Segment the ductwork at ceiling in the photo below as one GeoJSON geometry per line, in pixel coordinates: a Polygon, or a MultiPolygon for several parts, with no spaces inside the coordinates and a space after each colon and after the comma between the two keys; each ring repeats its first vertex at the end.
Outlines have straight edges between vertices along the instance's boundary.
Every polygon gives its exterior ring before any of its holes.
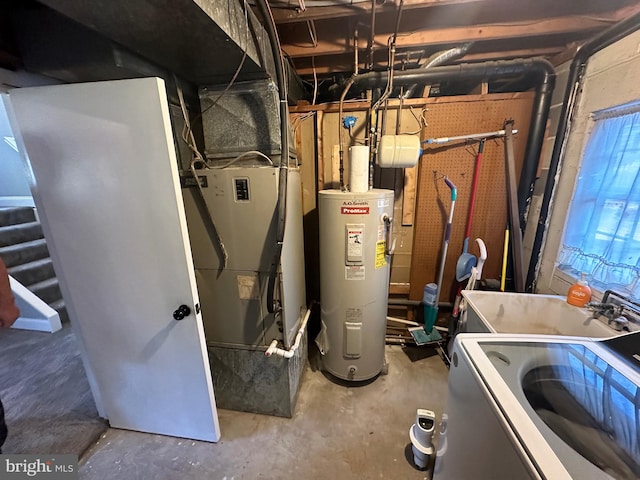
{"type": "MultiPolygon", "coordinates": [[[[174,75],[193,86],[226,84],[237,73],[235,82],[269,79],[275,80],[276,76],[272,52],[263,25],[254,14],[248,3],[236,2],[218,2],[211,0],[177,0],[162,3],[131,0],[86,2],[82,0],[43,0],[13,3],[3,11],[11,21],[22,64],[29,71],[67,82],[80,82],[154,76],[170,79],[174,75]]],[[[291,95],[290,102],[294,103],[305,94],[302,84],[292,68],[286,64],[291,95]]]]}
{"type": "MultiPolygon", "coordinates": [[[[269,74],[272,61],[263,28],[249,8],[246,13],[239,2],[223,3],[208,1],[178,0],[162,3],[131,1],[109,1],[87,2],[80,0],[44,0],[40,4],[32,3],[30,7],[17,10],[14,15],[18,39],[26,66],[48,74],[61,72],[52,72],[43,57],[52,53],[54,58],[77,68],[63,76],[68,80],[84,80],[82,65],[105,63],[105,68],[115,66],[106,64],[109,47],[115,52],[125,50],[133,57],[142,58],[195,84],[213,84],[227,82],[245,56],[239,79],[244,80],[263,78],[269,74]]],[[[113,54],[112,64],[123,69],[132,68],[126,61],[113,54]]]]}

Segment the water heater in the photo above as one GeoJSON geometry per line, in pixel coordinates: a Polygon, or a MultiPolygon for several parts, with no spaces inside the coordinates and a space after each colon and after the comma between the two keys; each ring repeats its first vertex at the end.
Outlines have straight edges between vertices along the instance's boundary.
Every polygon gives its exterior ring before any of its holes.
{"type": "Polygon", "coordinates": [[[339,190],[326,190],[319,192],[321,312],[322,328],[321,341],[324,354],[323,365],[326,371],[341,379],[359,381],[375,377],[383,369],[389,275],[389,251],[394,192],[390,190],[373,189],[362,193],[343,192],[339,190]]]}

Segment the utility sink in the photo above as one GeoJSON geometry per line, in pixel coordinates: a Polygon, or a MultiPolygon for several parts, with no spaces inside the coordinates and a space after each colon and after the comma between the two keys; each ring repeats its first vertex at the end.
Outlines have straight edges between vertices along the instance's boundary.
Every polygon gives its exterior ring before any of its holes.
{"type": "Polygon", "coordinates": [[[590,310],[573,306],[566,303],[566,298],[562,296],[464,290],[462,294],[466,301],[467,305],[461,328],[461,332],[494,333],[518,333],[541,334],[605,338],[619,335],[627,332],[618,332],[600,320],[593,317],[590,310]]]}

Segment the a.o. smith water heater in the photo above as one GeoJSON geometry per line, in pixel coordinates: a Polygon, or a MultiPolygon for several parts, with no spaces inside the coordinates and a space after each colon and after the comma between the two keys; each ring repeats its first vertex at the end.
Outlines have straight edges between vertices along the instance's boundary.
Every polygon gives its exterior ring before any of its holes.
{"type": "Polygon", "coordinates": [[[367,380],[379,374],[385,363],[384,354],[389,276],[389,248],[394,192],[390,190],[373,189],[362,193],[343,192],[339,190],[326,190],[319,192],[321,309],[322,317],[321,347],[324,352],[323,365],[326,371],[341,379],[356,381],[367,380]]]}

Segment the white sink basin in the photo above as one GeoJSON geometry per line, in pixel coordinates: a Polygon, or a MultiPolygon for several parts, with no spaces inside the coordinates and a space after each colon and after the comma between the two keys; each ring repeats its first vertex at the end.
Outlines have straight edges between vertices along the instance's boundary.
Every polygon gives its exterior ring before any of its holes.
{"type": "Polygon", "coordinates": [[[562,296],[478,291],[463,291],[462,293],[467,302],[466,321],[463,320],[461,331],[467,332],[548,334],[553,335],[578,336],[597,338],[605,338],[619,335],[626,332],[619,332],[608,326],[600,320],[592,318],[592,312],[585,308],[574,307],[566,303],[566,298],[562,296]]]}

